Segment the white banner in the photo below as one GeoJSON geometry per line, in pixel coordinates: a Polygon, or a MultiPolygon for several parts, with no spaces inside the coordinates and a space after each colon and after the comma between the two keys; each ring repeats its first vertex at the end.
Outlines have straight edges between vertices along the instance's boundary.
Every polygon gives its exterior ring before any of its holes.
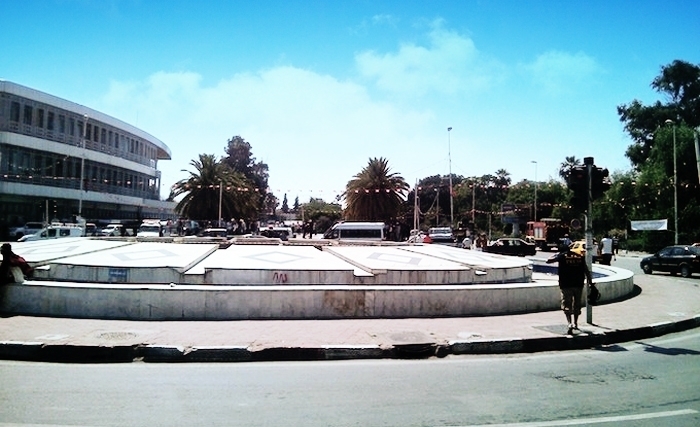
{"type": "Polygon", "coordinates": [[[649,231],[647,230],[655,231],[668,230],[667,226],[668,220],[664,219],[662,220],[651,220],[635,221],[631,221],[631,229],[634,231],[649,231]]]}

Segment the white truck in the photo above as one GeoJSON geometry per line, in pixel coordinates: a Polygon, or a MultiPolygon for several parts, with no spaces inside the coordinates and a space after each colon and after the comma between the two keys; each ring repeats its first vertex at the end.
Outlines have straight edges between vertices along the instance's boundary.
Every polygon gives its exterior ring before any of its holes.
{"type": "Polygon", "coordinates": [[[83,237],[85,232],[83,228],[78,226],[58,225],[51,225],[40,230],[36,233],[22,236],[18,241],[20,242],[31,241],[69,237],[83,237]]]}

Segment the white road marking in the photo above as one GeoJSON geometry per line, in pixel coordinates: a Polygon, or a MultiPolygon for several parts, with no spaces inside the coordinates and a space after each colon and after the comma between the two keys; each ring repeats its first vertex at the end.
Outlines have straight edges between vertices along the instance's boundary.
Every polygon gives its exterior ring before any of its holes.
{"type": "MultiPolygon", "coordinates": [[[[632,415],[574,419],[535,422],[496,424],[488,424],[488,427],[545,427],[570,426],[605,423],[614,423],[660,418],[696,414],[698,411],[690,409],[684,409],[682,410],[658,412],[632,415]]],[[[461,427],[485,427],[485,425],[466,425],[461,427]]]]}

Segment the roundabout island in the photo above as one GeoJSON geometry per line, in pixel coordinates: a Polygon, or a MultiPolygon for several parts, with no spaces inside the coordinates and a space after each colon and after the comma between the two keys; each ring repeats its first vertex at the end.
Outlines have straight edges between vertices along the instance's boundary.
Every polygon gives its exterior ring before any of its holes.
{"type": "MultiPolygon", "coordinates": [[[[55,240],[13,243],[13,250],[35,267],[34,278],[23,283],[5,286],[0,303],[0,311],[7,314],[84,318],[142,320],[224,320],[466,317],[511,314],[558,310],[560,305],[556,268],[537,259],[496,255],[435,244],[365,243],[299,239],[285,241],[263,238],[207,239],[191,238],[64,238],[55,240]]],[[[593,273],[604,302],[623,298],[634,293],[633,275],[629,271],[613,267],[595,265],[593,273]]]]}

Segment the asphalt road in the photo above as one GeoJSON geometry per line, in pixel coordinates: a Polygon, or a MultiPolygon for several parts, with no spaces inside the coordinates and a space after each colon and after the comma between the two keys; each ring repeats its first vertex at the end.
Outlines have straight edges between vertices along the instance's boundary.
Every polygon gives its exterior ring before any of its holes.
{"type": "Polygon", "coordinates": [[[651,340],[593,350],[522,355],[484,356],[450,356],[444,359],[408,360],[367,360],[332,362],[275,362],[236,364],[150,364],[142,363],[90,365],[0,362],[0,427],[57,426],[343,426],[474,426],[497,425],[516,427],[576,425],[655,426],[700,426],[700,331],[692,330],[651,340]]]}

